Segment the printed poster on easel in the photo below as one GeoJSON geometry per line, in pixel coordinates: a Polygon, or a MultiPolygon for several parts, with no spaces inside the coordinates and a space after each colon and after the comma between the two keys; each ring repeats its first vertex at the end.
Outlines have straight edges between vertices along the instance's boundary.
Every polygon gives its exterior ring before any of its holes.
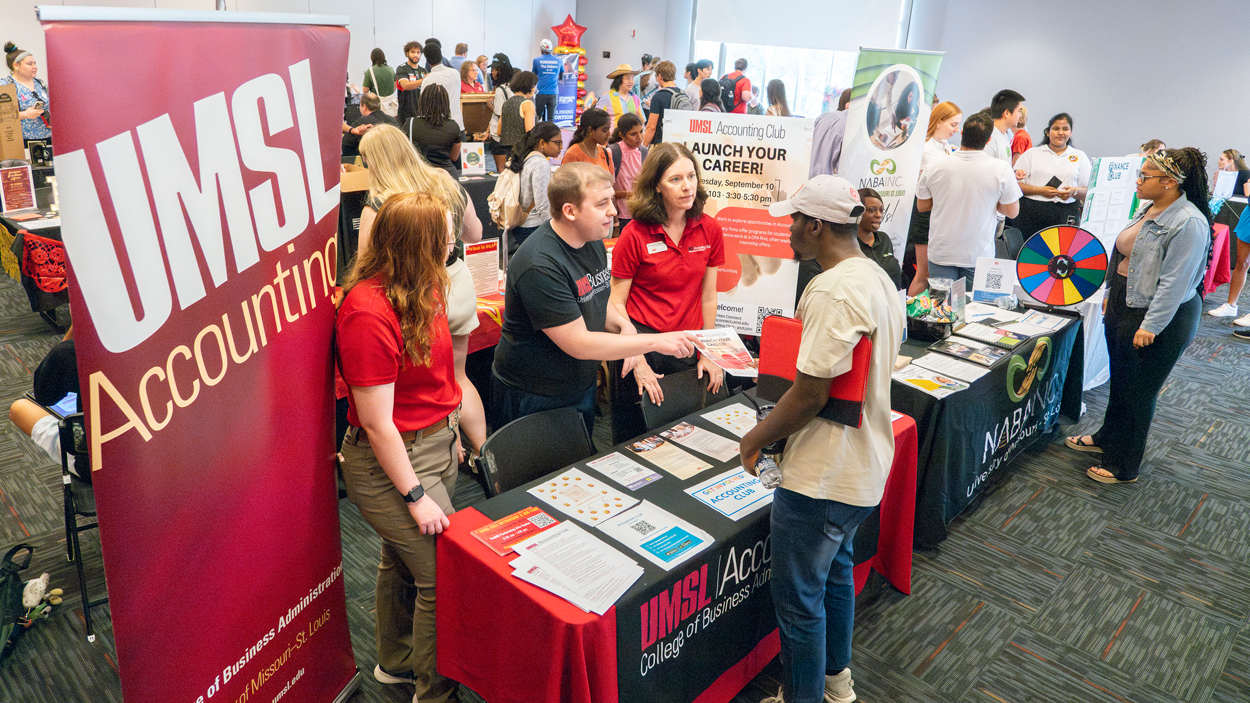
{"type": "Polygon", "coordinates": [[[857,188],[872,188],[882,196],[885,211],[880,230],[890,237],[897,257],[904,252],[934,91],[944,53],[861,48],[849,105],[846,128],[838,172],[857,188]]]}
{"type": "Polygon", "coordinates": [[[1136,193],[1136,177],[1144,159],[1138,155],[1133,157],[1095,158],[1092,163],[1092,171],[1081,219],[1081,228],[1096,236],[1107,251],[1111,251],[1116,237],[1133,217],[1141,205],[1136,193]]]}
{"type": "Polygon", "coordinates": [[[717,327],[729,327],[741,334],[759,335],[763,319],[770,314],[793,316],[799,268],[789,245],[789,218],[774,218],[766,211],[772,202],[786,199],[807,180],[814,120],[705,112],[671,111],[664,114],[665,141],[682,142],[694,153],[708,197],[704,212],[715,217],[723,231],[726,261],[720,268],[717,283],[718,298],[717,327]]]}

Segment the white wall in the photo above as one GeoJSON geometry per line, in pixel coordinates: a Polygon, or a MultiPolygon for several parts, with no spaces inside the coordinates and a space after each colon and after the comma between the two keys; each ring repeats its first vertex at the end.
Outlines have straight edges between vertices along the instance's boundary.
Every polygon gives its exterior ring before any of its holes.
{"type": "Polygon", "coordinates": [[[1191,2],[1088,0],[1060,5],[1039,0],[915,0],[908,48],[946,51],[937,86],[939,98],[956,102],[966,115],[986,107],[995,91],[1009,87],[1025,95],[1030,113],[1029,132],[1038,143],[1050,115],[1066,111],[1074,117],[1073,143],[1094,157],[1135,153],[1139,144],[1156,137],[1172,146],[1197,146],[1207,153],[1212,171],[1219,152],[1230,147],[1250,152],[1250,136],[1245,127],[1250,110],[1250,91],[1246,90],[1246,76],[1250,74],[1250,53],[1240,49],[1237,37],[1250,23],[1250,4],[1243,0],[1207,0],[1191,2]]]}

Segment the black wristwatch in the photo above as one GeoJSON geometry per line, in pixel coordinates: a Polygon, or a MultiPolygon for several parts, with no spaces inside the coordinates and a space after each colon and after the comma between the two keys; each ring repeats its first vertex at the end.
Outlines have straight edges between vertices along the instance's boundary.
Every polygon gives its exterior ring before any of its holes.
{"type": "Polygon", "coordinates": [[[421,499],[426,493],[420,483],[419,483],[411,489],[408,493],[403,496],[403,500],[407,503],[415,503],[421,499]]]}

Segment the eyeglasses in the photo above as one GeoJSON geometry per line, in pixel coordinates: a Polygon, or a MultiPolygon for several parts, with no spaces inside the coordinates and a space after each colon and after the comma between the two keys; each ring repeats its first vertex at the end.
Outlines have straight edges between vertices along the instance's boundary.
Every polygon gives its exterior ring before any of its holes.
{"type": "Polygon", "coordinates": [[[1139,171],[1136,177],[1136,182],[1144,182],[1152,178],[1170,178],[1170,176],[1164,175],[1146,175],[1139,171]]]}

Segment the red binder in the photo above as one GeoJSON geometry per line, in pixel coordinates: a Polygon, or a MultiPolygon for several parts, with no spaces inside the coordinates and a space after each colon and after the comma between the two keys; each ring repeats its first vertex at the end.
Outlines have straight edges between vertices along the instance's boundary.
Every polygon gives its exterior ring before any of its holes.
{"type": "MultiPolygon", "coordinates": [[[[801,340],[802,324],[798,319],[770,315],[763,322],[761,334],[757,396],[775,403],[793,383],[801,340]]],[[[856,428],[861,426],[872,346],[871,338],[864,336],[852,351],[852,366],[849,371],[833,379],[830,388],[830,398],[817,416],[856,428]]]]}

